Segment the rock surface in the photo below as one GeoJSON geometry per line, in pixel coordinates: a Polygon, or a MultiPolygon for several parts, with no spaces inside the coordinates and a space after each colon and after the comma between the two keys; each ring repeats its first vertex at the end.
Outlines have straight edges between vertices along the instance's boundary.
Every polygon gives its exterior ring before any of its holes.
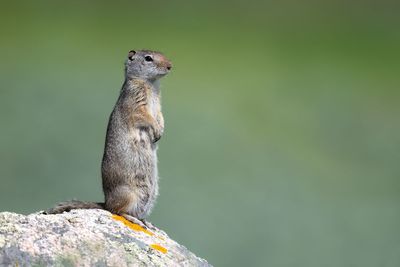
{"type": "Polygon", "coordinates": [[[197,257],[183,246],[169,238],[166,233],[158,229],[152,230],[147,230],[120,217],[103,210],[74,210],[70,212],[56,215],[45,215],[38,213],[27,215],[28,216],[7,212],[0,213],[0,266],[115,266],[212,266],[206,261],[197,257]]]}

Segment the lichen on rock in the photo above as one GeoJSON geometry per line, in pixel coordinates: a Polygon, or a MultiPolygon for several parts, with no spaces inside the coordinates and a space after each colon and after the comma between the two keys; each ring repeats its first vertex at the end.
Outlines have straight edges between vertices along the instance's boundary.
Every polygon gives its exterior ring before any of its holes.
{"type": "Polygon", "coordinates": [[[5,212],[0,213],[0,266],[30,266],[34,265],[45,266],[170,266],[211,266],[207,261],[196,256],[183,246],[168,237],[166,233],[158,229],[152,230],[145,229],[107,211],[106,210],[76,210],[66,213],[54,215],[47,215],[36,213],[25,216],[20,214],[5,212]]]}

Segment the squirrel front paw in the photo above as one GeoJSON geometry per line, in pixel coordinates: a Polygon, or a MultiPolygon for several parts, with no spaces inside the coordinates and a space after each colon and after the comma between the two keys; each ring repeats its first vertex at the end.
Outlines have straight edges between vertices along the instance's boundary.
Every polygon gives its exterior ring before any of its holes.
{"type": "Polygon", "coordinates": [[[153,123],[145,122],[139,121],[141,122],[136,122],[136,128],[148,134],[149,138],[152,143],[156,143],[161,137],[162,133],[162,128],[160,127],[158,127],[157,123],[153,123]]]}
{"type": "Polygon", "coordinates": [[[160,128],[158,127],[151,126],[150,128],[149,126],[149,133],[151,140],[152,143],[156,143],[159,139],[160,141],[161,135],[162,137],[162,132],[160,128]]]}

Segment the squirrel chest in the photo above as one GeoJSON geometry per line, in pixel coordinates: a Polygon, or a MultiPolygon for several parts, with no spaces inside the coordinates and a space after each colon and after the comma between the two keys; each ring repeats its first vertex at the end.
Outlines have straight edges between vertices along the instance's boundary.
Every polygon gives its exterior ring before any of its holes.
{"type": "Polygon", "coordinates": [[[160,95],[159,89],[155,87],[151,87],[153,88],[149,88],[147,106],[148,104],[148,110],[151,115],[155,118],[157,117],[157,113],[159,112],[160,108],[159,93],[160,95]]]}

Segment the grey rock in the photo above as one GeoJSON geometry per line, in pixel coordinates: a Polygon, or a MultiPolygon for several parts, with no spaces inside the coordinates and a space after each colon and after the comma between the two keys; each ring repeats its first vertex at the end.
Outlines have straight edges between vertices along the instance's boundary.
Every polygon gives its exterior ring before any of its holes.
{"type": "Polygon", "coordinates": [[[186,248],[168,237],[166,233],[158,229],[146,230],[137,225],[128,222],[104,210],[96,210],[76,210],[66,213],[54,215],[47,215],[36,213],[25,216],[20,214],[5,212],[0,213],[0,266],[135,266],[211,266],[207,261],[196,256],[186,248]]]}

